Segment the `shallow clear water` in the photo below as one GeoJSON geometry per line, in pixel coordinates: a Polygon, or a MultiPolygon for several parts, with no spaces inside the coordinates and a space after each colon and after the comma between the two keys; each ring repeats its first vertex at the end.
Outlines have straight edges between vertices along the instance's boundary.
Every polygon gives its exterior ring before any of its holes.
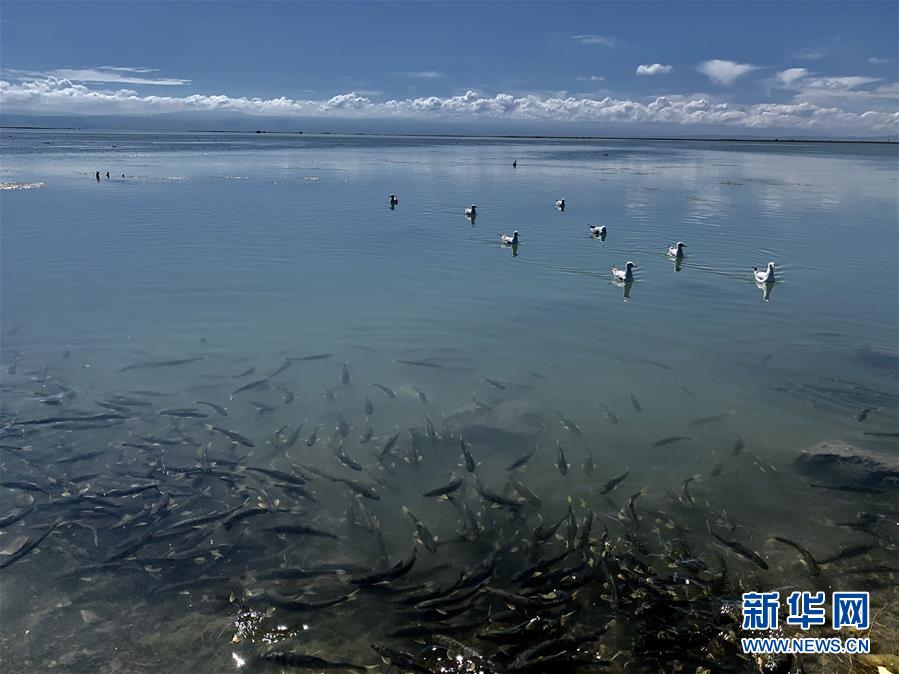
{"type": "MultiPolygon", "coordinates": [[[[795,552],[769,540],[774,533],[802,540],[820,556],[856,541],[858,534],[826,524],[874,508],[891,522],[873,562],[895,556],[897,491],[861,494],[814,489],[791,466],[800,449],[837,439],[897,458],[895,438],[865,434],[897,431],[897,148],[888,145],[434,139],[190,134],[157,135],[3,131],[0,178],[0,303],[5,420],[104,410],[93,402],[138,389],[172,393],[156,408],[191,407],[197,399],[228,406],[229,418],[178,419],[180,429],[213,446],[209,453],[284,470],[292,461],[355,477],[380,476],[385,497],[377,505],[392,563],[412,550],[405,504],[443,539],[452,537],[457,515],[450,505],[422,499],[419,492],[461,472],[458,433],[482,431],[483,440],[471,439],[480,477],[500,491],[506,465],[534,441],[540,448],[521,478],[543,498],[547,522],[564,514],[567,496],[610,518],[641,487],[646,508],[669,512],[685,478],[700,473],[691,490],[711,510],[685,514],[700,535],[710,514],[725,510],[741,535],[778,567],[769,578],[733,563],[752,585],[805,587],[795,552]],[[424,429],[427,414],[445,438],[416,464],[405,462],[409,426],[424,429]],[[267,443],[276,429],[306,421],[302,439],[319,423],[321,440],[309,449],[302,440],[285,457],[267,443]],[[326,448],[339,411],[353,427],[343,445],[366,469],[350,472],[326,448]],[[230,394],[291,358],[323,353],[331,358],[295,362],[272,379],[296,393],[292,403],[277,387],[230,394]],[[397,473],[384,472],[368,451],[401,428],[397,473]],[[250,452],[202,429],[210,420],[249,437],[257,444],[250,452]],[[750,270],[775,260],[778,280],[766,301],[750,270]],[[613,283],[610,267],[634,260],[637,281],[627,289],[613,283]],[[596,487],[628,468],[631,473],[613,503],[596,487]],[[372,445],[361,446],[366,395],[374,405],[372,445]],[[59,382],[78,394],[60,406],[45,406],[38,397],[60,393],[59,382]],[[665,247],[679,240],[688,246],[679,272],[665,247]],[[131,364],[201,357],[192,363],[121,370],[131,364]],[[573,467],[565,477],[556,470],[558,440],[573,467]],[[521,232],[518,249],[500,246],[497,233],[521,232]],[[606,224],[606,240],[589,238],[587,224],[606,224]],[[585,442],[591,449],[597,471],[584,475],[585,442]],[[259,414],[248,399],[272,404],[276,410],[259,414]],[[670,435],[690,438],[664,447],[652,444],[670,435]],[[575,421],[582,435],[563,428],[559,414],[575,421]],[[462,210],[474,202],[480,215],[471,223],[462,210]],[[746,442],[742,455],[730,455],[737,436],[746,442]],[[347,386],[338,382],[344,361],[352,378],[347,386]],[[397,390],[390,400],[371,381],[397,390]],[[394,211],[386,206],[390,192],[401,199],[394,211]],[[718,456],[722,475],[710,476],[718,456]]],[[[125,603],[135,623],[121,662],[165,663],[191,649],[175,635],[197,614],[219,626],[208,637],[209,672],[232,666],[235,607],[154,602],[139,575],[87,596],[97,620],[77,616],[86,584],[48,584],[42,572],[72,564],[55,544],[8,568],[3,589],[5,657],[35,666],[94,642],[125,603]],[[79,626],[56,645],[32,625],[35,616],[9,603],[20,596],[47,613],[45,626],[72,613],[79,626]],[[53,610],[60,595],[76,602],[53,610]]],[[[62,452],[111,446],[117,454],[47,469],[49,476],[96,472],[92,486],[120,473],[146,474],[152,458],[120,443],[133,431],[158,435],[168,431],[172,418],[145,415],[120,427],[80,430],[45,427],[23,438],[42,463],[62,452]]],[[[313,629],[304,637],[328,654],[370,664],[377,660],[366,645],[334,647],[367,615],[366,638],[377,639],[378,596],[327,611],[328,638],[313,629]]],[[[346,529],[344,491],[316,479],[322,504],[311,509],[315,520],[346,529]]],[[[10,480],[48,477],[12,450],[0,459],[10,480]]],[[[252,571],[257,519],[248,519],[247,557],[220,567],[231,577],[252,571]]],[[[440,549],[429,564],[472,564],[479,559],[472,549],[440,549]]],[[[325,559],[346,559],[360,534],[319,550],[325,559]]],[[[200,451],[189,444],[167,449],[169,462],[191,463],[200,451]]],[[[5,513],[37,495],[12,488],[3,497],[5,513]]],[[[5,529],[0,542],[49,521],[49,515],[5,529]]],[[[147,565],[168,582],[197,573],[147,565]]],[[[175,500],[185,513],[212,508],[185,496],[175,500]]],[[[205,495],[215,503],[240,504],[214,486],[205,495]]],[[[87,539],[81,565],[100,559],[87,539]]],[[[86,655],[71,668],[86,671],[97,665],[86,655]]],[[[68,528],[47,541],[83,535],[68,528]]],[[[109,545],[128,536],[104,532],[109,545]]],[[[257,544],[270,555],[271,539],[257,544]]]]}

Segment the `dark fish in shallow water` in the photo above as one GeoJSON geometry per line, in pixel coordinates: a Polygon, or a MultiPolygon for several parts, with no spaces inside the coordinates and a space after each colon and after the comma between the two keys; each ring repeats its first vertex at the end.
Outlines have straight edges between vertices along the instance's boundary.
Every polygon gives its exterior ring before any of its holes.
{"type": "Polygon", "coordinates": [[[437,551],[437,540],[430,532],[420,519],[415,516],[406,506],[402,506],[402,511],[410,520],[416,528],[416,540],[423,545],[428,551],[433,553],[437,551]]]}
{"type": "Polygon", "coordinates": [[[255,447],[255,443],[248,438],[236,432],[212,425],[208,425],[207,428],[224,435],[232,441],[247,447],[255,447]]]}
{"type": "Polygon", "coordinates": [[[875,410],[875,408],[864,408],[856,417],[856,421],[863,422],[868,417],[869,413],[875,410]]]}
{"type": "Polygon", "coordinates": [[[321,425],[319,423],[313,430],[306,442],[307,447],[313,446],[317,441],[317,432],[321,425]]]}
{"type": "Polygon", "coordinates": [[[240,378],[251,375],[251,374],[255,373],[256,369],[255,367],[250,367],[238,374],[233,376],[232,378],[240,378]]]}
{"type": "Polygon", "coordinates": [[[210,416],[201,412],[195,408],[167,408],[158,411],[158,415],[171,416],[185,418],[205,418],[210,416]]]}
{"type": "Polygon", "coordinates": [[[269,404],[262,401],[250,400],[250,404],[255,407],[258,413],[260,414],[272,412],[276,409],[275,406],[269,404]]]}
{"type": "Polygon", "coordinates": [[[364,405],[365,415],[369,416],[373,414],[374,410],[373,406],[368,396],[366,394],[364,401],[364,405]]]}
{"type": "Polygon", "coordinates": [[[428,438],[435,439],[438,437],[438,434],[434,426],[434,425],[429,416],[426,416],[426,434],[428,438]]]}
{"type": "Polygon", "coordinates": [[[688,436],[672,436],[663,438],[652,443],[652,447],[659,447],[664,446],[692,439],[688,436]]]}
{"type": "Polygon", "coordinates": [[[633,393],[630,393],[630,400],[633,408],[638,412],[642,412],[642,406],[633,393]]]}
{"type": "Polygon", "coordinates": [[[293,361],[289,358],[285,358],[283,362],[276,368],[268,374],[268,378],[272,378],[282,373],[289,368],[293,361]]]}
{"type": "Polygon", "coordinates": [[[400,359],[394,361],[399,364],[403,364],[422,367],[435,368],[443,368],[442,365],[425,360],[398,360],[400,359]]]}
{"type": "Polygon", "coordinates": [[[332,357],[332,354],[328,353],[324,353],[320,354],[316,354],[307,356],[295,357],[288,358],[292,361],[309,361],[325,359],[332,357]]]}
{"type": "Polygon", "coordinates": [[[476,466],[476,462],[471,454],[468,446],[464,439],[460,437],[460,441],[461,447],[463,454],[464,463],[466,470],[470,473],[474,473],[476,466]]]}
{"type": "Polygon", "coordinates": [[[263,379],[255,380],[235,389],[231,394],[232,397],[237,394],[245,391],[254,389],[259,388],[267,387],[270,381],[267,377],[263,379]]]}
{"type": "Polygon", "coordinates": [[[21,520],[35,510],[35,507],[30,507],[28,508],[20,508],[5,516],[0,519],[0,529],[7,527],[21,520]]]}
{"type": "Polygon", "coordinates": [[[723,472],[723,465],[720,458],[717,453],[718,452],[713,451],[713,456],[715,460],[715,463],[709,475],[714,478],[720,476],[723,472]]]}
{"type": "Polygon", "coordinates": [[[348,366],[345,361],[342,366],[340,377],[340,383],[345,386],[349,384],[351,378],[349,373],[348,366]]]}
{"type": "Polygon", "coordinates": [[[342,438],[346,438],[349,434],[350,430],[349,424],[340,412],[338,413],[337,428],[338,432],[342,438]]]}
{"type": "Polygon", "coordinates": [[[26,556],[41,544],[63,521],[60,519],[53,523],[36,538],[27,540],[12,554],[0,562],[0,569],[6,568],[20,559],[26,556]]]}
{"type": "Polygon", "coordinates": [[[289,404],[295,400],[296,396],[295,392],[287,386],[283,384],[276,384],[275,388],[285,394],[281,401],[285,404],[289,404]]]}
{"type": "Polygon", "coordinates": [[[384,582],[389,582],[405,575],[411,570],[416,561],[418,552],[417,546],[408,560],[401,560],[388,570],[367,575],[352,578],[350,582],[357,585],[372,585],[384,582]]]}
{"type": "Polygon", "coordinates": [[[563,449],[560,443],[558,446],[558,450],[556,466],[560,474],[564,476],[568,474],[569,464],[566,459],[563,449]]]}
{"type": "Polygon", "coordinates": [[[858,485],[842,484],[834,485],[830,485],[815,483],[809,483],[810,487],[855,493],[874,495],[880,495],[885,493],[884,491],[876,488],[858,485]]]}
{"type": "Polygon", "coordinates": [[[334,390],[330,388],[323,384],[322,383],[322,387],[324,391],[324,398],[329,402],[334,402],[336,398],[336,394],[334,390]]]}
{"type": "Polygon", "coordinates": [[[371,385],[376,387],[380,389],[391,399],[395,399],[396,395],[396,392],[388,387],[377,383],[372,382],[371,385]]]}
{"type": "Polygon", "coordinates": [[[107,450],[98,450],[86,452],[80,454],[72,455],[54,461],[55,464],[59,464],[72,463],[91,459],[104,454],[107,450]]]}
{"type": "Polygon", "coordinates": [[[532,376],[538,379],[546,381],[547,377],[546,376],[532,370],[528,368],[525,368],[526,372],[532,376]]]}
{"type": "Polygon", "coordinates": [[[684,480],[682,487],[682,492],[679,501],[686,505],[695,506],[695,500],[689,491],[689,485],[694,481],[699,479],[700,475],[692,475],[684,480]]]}
{"type": "Polygon", "coordinates": [[[328,531],[305,525],[274,525],[276,526],[265,527],[261,530],[281,534],[310,536],[328,538],[337,540],[338,536],[328,531]]]}
{"type": "Polygon", "coordinates": [[[416,393],[418,398],[424,404],[428,404],[428,398],[422,390],[416,386],[412,386],[413,391],[416,393]]]}
{"type": "Polygon", "coordinates": [[[340,669],[361,672],[368,672],[368,667],[344,661],[331,661],[315,656],[292,651],[271,651],[258,656],[263,660],[284,667],[318,670],[340,669]]]}
{"type": "Polygon", "coordinates": [[[464,482],[462,478],[454,475],[454,478],[447,484],[424,493],[422,497],[437,497],[446,495],[454,492],[460,488],[464,482]]]}
{"type": "Polygon", "coordinates": [[[123,372],[135,369],[166,367],[176,366],[193,362],[204,360],[207,356],[199,356],[195,357],[160,361],[146,361],[126,366],[118,371],[123,372]]]}
{"type": "Polygon", "coordinates": [[[742,451],[744,447],[744,442],[741,436],[738,435],[736,440],[734,441],[731,452],[732,455],[735,456],[739,455],[742,451]]]}
{"type": "MultiPolygon", "coordinates": [[[[344,603],[352,598],[355,593],[342,595],[332,599],[313,601],[305,601],[297,599],[293,599],[275,594],[266,592],[265,596],[272,605],[290,611],[299,612],[315,610],[332,607],[344,603]]],[[[311,656],[301,656],[307,658],[311,656]]],[[[317,667],[321,665],[313,665],[317,667]]]]}
{"type": "Polygon", "coordinates": [[[879,543],[867,543],[843,548],[836,553],[824,559],[820,560],[819,564],[828,564],[836,561],[840,561],[864,555],[878,548],[879,543]]]}
{"type": "Polygon", "coordinates": [[[507,508],[511,508],[516,510],[522,508],[522,503],[519,501],[507,498],[491,490],[485,486],[478,480],[476,487],[479,494],[487,501],[492,504],[507,508]]]}
{"type": "Polygon", "coordinates": [[[632,359],[636,362],[640,362],[645,364],[652,365],[656,367],[670,371],[674,371],[674,368],[666,364],[661,362],[643,358],[637,357],[632,359]]]}
{"type": "Polygon", "coordinates": [[[199,401],[195,401],[195,404],[200,405],[204,405],[209,407],[222,416],[228,416],[228,412],[227,409],[220,405],[211,402],[198,400],[199,401]]]}
{"type": "Polygon", "coordinates": [[[373,436],[373,430],[370,424],[368,424],[364,432],[360,438],[360,444],[366,444],[373,436]]]}
{"type": "Polygon", "coordinates": [[[511,463],[506,469],[508,471],[512,471],[522,467],[526,465],[534,455],[536,452],[536,446],[511,463]]]}
{"type": "Polygon", "coordinates": [[[693,419],[687,423],[687,427],[699,427],[718,422],[723,420],[733,415],[735,413],[731,411],[725,413],[693,419]]]}
{"type": "Polygon", "coordinates": [[[765,570],[769,569],[767,562],[757,553],[738,541],[725,538],[715,533],[707,523],[708,529],[713,538],[739,555],[752,562],[761,568],[765,570]]]}
{"type": "Polygon", "coordinates": [[[606,417],[610,422],[614,424],[618,424],[619,420],[617,416],[606,406],[603,403],[599,405],[604,409],[606,417]]]}
{"type": "Polygon", "coordinates": [[[343,448],[343,444],[341,443],[334,449],[334,454],[341,464],[353,470],[359,471],[363,470],[362,465],[350,457],[343,448]]]}
{"type": "Polygon", "coordinates": [[[403,651],[387,646],[376,644],[371,644],[371,648],[380,656],[385,663],[403,672],[415,672],[419,674],[437,674],[437,671],[427,666],[419,657],[403,651]]]}
{"type": "Polygon", "coordinates": [[[899,432],[873,432],[865,431],[862,435],[877,437],[890,437],[892,438],[899,437],[899,432]]]}
{"type": "Polygon", "coordinates": [[[395,445],[399,437],[400,433],[398,430],[394,435],[387,439],[381,449],[377,451],[377,456],[379,461],[382,461],[395,445]]]}
{"type": "Polygon", "coordinates": [[[507,390],[506,385],[499,381],[482,376],[482,379],[487,383],[493,387],[502,390],[507,390]]]}
{"type": "Polygon", "coordinates": [[[540,498],[524,485],[524,484],[517,480],[512,480],[511,484],[513,488],[525,502],[538,508],[542,506],[542,502],[540,498]]]}
{"type": "Polygon", "coordinates": [[[559,419],[562,426],[567,430],[572,433],[576,435],[582,435],[581,429],[570,419],[564,416],[561,412],[557,411],[556,413],[559,419]]]}
{"type": "Polygon", "coordinates": [[[591,449],[585,444],[585,459],[584,463],[582,467],[586,475],[590,475],[593,473],[595,466],[593,458],[591,449]]]}
{"type": "Polygon", "coordinates": [[[624,473],[609,480],[600,488],[599,493],[603,495],[607,494],[614,490],[622,482],[629,476],[629,469],[626,469],[624,473]]]}
{"type": "Polygon", "coordinates": [[[812,577],[816,577],[820,575],[821,570],[817,562],[811,553],[803,546],[789,539],[778,536],[774,536],[774,540],[790,546],[797,550],[801,554],[802,560],[812,577]]]}

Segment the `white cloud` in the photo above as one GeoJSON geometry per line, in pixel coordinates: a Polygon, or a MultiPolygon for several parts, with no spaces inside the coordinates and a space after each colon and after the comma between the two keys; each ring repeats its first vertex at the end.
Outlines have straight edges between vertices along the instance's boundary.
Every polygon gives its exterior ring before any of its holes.
{"type": "Polygon", "coordinates": [[[189,85],[192,80],[177,78],[146,77],[142,76],[159,71],[152,68],[132,67],[100,66],[95,68],[65,68],[42,72],[13,70],[8,70],[3,72],[18,79],[27,78],[54,77],[58,79],[65,79],[75,82],[84,82],[170,86],[189,85]]]}
{"type": "Polygon", "coordinates": [[[805,60],[820,60],[827,54],[827,50],[822,48],[803,48],[793,52],[792,57],[805,60]]]}
{"type": "Polygon", "coordinates": [[[674,68],[670,65],[665,65],[657,63],[646,65],[639,65],[636,70],[636,75],[654,75],[670,73],[674,68]]]}
{"type": "Polygon", "coordinates": [[[716,59],[703,62],[696,68],[715,82],[724,85],[730,85],[739,77],[758,68],[750,64],[737,63],[733,61],[716,59]]]}
{"type": "Polygon", "coordinates": [[[611,48],[611,47],[615,47],[616,43],[615,39],[611,37],[593,34],[584,34],[582,35],[573,35],[571,39],[576,41],[583,45],[598,45],[611,48]]]}
{"type": "Polygon", "coordinates": [[[440,72],[431,70],[432,71],[414,71],[397,73],[398,76],[403,77],[417,79],[439,79],[444,77],[444,74],[440,72]]]}
{"type": "Polygon", "coordinates": [[[576,79],[579,81],[585,81],[598,82],[605,81],[605,76],[591,75],[589,76],[578,76],[576,79]]]}
{"type": "Polygon", "coordinates": [[[423,97],[379,101],[351,92],[320,100],[279,98],[267,99],[197,94],[178,96],[141,95],[130,89],[100,90],[66,80],[49,77],[14,83],[0,79],[0,107],[5,113],[24,112],[48,114],[107,114],[227,111],[265,116],[449,119],[478,119],[631,124],[673,124],[693,127],[712,125],[754,129],[770,128],[828,132],[839,131],[854,134],[866,132],[895,133],[899,130],[899,112],[895,111],[894,99],[889,99],[889,109],[868,109],[858,112],[808,102],[744,105],[713,101],[701,96],[657,97],[649,103],[607,96],[602,99],[567,95],[552,96],[499,94],[486,96],[474,91],[451,97],[423,97]]]}
{"type": "Polygon", "coordinates": [[[810,73],[806,68],[793,67],[795,68],[790,68],[777,73],[776,77],[783,85],[788,87],[797,80],[805,77],[810,73]]]}
{"type": "Polygon", "coordinates": [[[882,79],[862,76],[844,76],[842,77],[820,77],[808,79],[803,82],[804,87],[835,92],[844,92],[855,89],[860,86],[880,81],[882,79]]]}
{"type": "Polygon", "coordinates": [[[892,60],[890,59],[873,56],[866,60],[870,64],[883,64],[888,63],[892,60]]]}

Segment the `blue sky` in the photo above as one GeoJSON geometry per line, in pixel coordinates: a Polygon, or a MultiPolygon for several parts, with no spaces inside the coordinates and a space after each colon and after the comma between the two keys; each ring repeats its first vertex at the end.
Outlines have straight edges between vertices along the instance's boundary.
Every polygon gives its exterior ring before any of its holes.
{"type": "Polygon", "coordinates": [[[897,70],[899,7],[896,2],[714,2],[482,3],[118,2],[18,2],[0,1],[0,109],[7,114],[76,114],[237,113],[278,117],[323,117],[455,120],[460,123],[515,121],[552,125],[584,123],[649,130],[658,125],[681,126],[696,133],[713,126],[740,129],[792,129],[839,134],[895,134],[899,128],[897,70]]]}

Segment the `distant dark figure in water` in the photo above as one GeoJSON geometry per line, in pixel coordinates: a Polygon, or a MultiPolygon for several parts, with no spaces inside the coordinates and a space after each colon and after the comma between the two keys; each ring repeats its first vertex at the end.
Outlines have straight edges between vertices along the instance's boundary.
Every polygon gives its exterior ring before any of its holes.
{"type": "Polygon", "coordinates": [[[122,174],[122,178],[125,178],[125,174],[122,174]]]}
{"type": "Polygon", "coordinates": [[[110,178],[110,174],[107,170],[106,174],[106,178],[108,179],[110,178]]]}
{"type": "Polygon", "coordinates": [[[394,194],[390,194],[389,197],[389,206],[391,210],[395,209],[395,208],[398,203],[398,197],[394,194]]]}
{"type": "Polygon", "coordinates": [[[100,179],[100,173],[98,170],[96,173],[96,179],[99,183],[100,179]]]}
{"type": "Polygon", "coordinates": [[[517,168],[517,160],[513,160],[513,165],[512,163],[513,168],[517,168]]]}

